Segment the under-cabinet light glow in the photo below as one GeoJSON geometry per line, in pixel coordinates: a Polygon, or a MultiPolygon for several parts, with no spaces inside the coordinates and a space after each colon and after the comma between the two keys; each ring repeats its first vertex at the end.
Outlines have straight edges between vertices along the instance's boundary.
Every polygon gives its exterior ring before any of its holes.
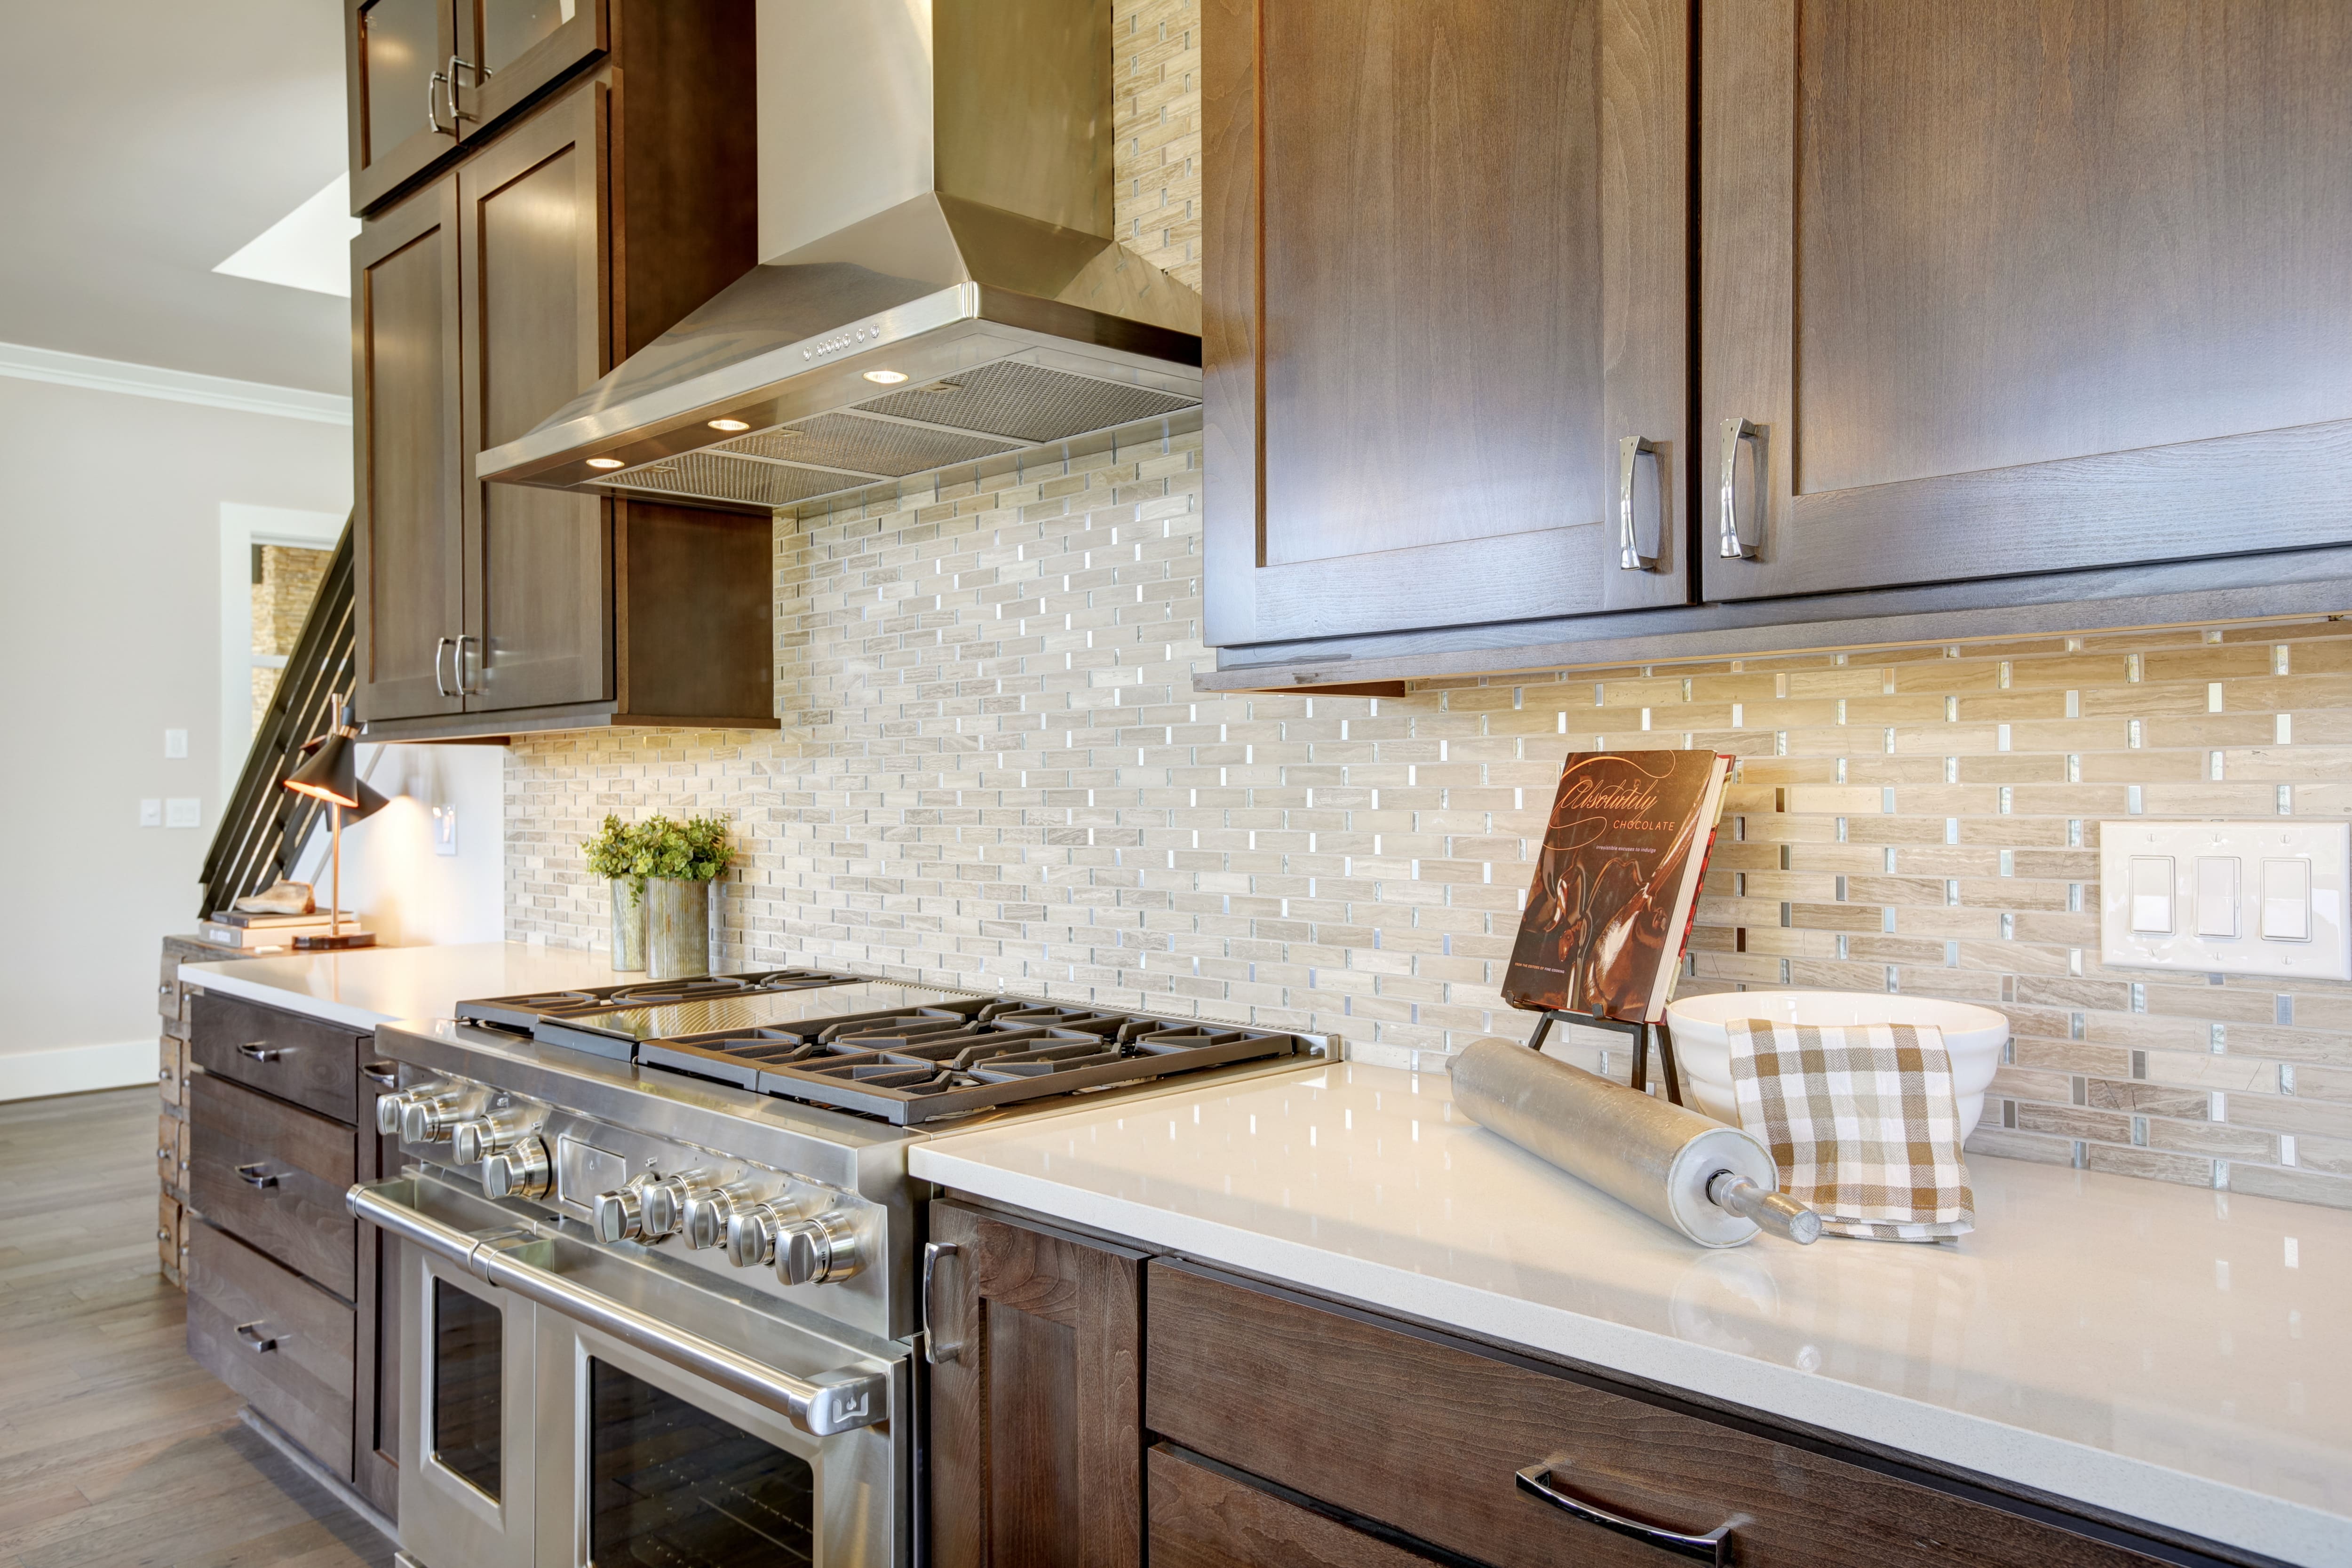
{"type": "Polygon", "coordinates": [[[586,459],[588,468],[600,469],[615,469],[625,466],[623,460],[615,458],[604,457],[586,459]]]}
{"type": "Polygon", "coordinates": [[[906,374],[891,370],[874,370],[864,373],[864,378],[879,384],[898,384],[908,379],[906,374]]]}
{"type": "Polygon", "coordinates": [[[717,418],[708,422],[709,427],[724,432],[740,432],[747,430],[751,427],[747,422],[730,418],[717,418]]]}

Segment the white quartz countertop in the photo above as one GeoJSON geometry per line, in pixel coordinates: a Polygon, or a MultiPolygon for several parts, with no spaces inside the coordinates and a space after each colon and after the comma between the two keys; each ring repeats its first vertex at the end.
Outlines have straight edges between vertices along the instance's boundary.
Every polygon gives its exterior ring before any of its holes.
{"type": "Polygon", "coordinates": [[[182,978],[208,991],[238,996],[365,1030],[395,1019],[448,1017],[458,1001],[644,980],[644,971],[624,974],[611,969],[601,953],[515,942],[486,942],[429,946],[393,947],[182,964],[182,978]]]}
{"type": "Polygon", "coordinates": [[[909,1152],[913,1173],[947,1186],[1498,1341],[1524,1345],[2042,1489],[2300,1564],[2352,1564],[2352,1214],[1988,1157],[1970,1161],[1979,1228],[1949,1247],[1826,1239],[1807,1249],[1767,1236],[1738,1249],[1706,1251],[1468,1121],[1441,1076],[1344,1064],[940,1137],[909,1152]]]}

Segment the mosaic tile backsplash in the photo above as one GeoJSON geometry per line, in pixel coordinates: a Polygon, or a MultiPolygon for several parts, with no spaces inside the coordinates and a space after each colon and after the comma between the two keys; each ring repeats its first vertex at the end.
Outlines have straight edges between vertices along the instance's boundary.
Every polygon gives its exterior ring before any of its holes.
{"type": "MultiPolygon", "coordinates": [[[[1947,995],[2000,1007],[2015,1034],[1971,1151],[2352,1207],[2352,988],[2105,969],[2098,963],[2096,858],[2102,820],[2352,816],[2352,626],[2332,619],[1430,681],[1400,699],[1199,695],[1199,437],[1163,432],[1081,461],[1001,466],[777,521],[778,733],[587,733],[517,739],[507,772],[508,929],[514,938],[600,946],[609,912],[577,849],[604,812],[716,812],[735,821],[747,853],[723,903],[728,962],[783,961],[1334,1033],[1362,1058],[1426,1068],[1480,1035],[1528,1033],[1497,991],[1562,755],[1584,747],[1711,747],[1738,758],[1682,990],[1801,986],[1947,995]]],[[[1121,3],[1120,219],[1155,261],[1196,268],[1198,100],[1189,3],[1121,3]]],[[[1598,1066],[1593,1034],[1569,1053],[1598,1066]]]]}

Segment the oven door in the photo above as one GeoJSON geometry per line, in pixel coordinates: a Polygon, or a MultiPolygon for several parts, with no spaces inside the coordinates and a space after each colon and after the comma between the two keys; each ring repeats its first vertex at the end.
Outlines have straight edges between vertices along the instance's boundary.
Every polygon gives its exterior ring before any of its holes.
{"type": "Polygon", "coordinates": [[[534,1304],[488,1284],[419,1247],[403,1247],[401,1253],[403,1323],[399,1511],[403,1548],[430,1568],[530,1568],[534,1562],[535,1443],[532,1423],[538,1310],[534,1304]]]}
{"type": "Polygon", "coordinates": [[[597,1247],[567,1223],[534,1221],[464,1186],[425,1174],[352,1189],[352,1211],[410,1241],[412,1353],[404,1370],[401,1542],[426,1568],[618,1568],[639,1563],[812,1563],[826,1568],[893,1568],[910,1560],[908,1361],[837,1338],[751,1291],[739,1295],[642,1249],[597,1247]],[[489,1386],[499,1392],[495,1414],[483,1402],[489,1386]],[[495,1372],[484,1346],[498,1345],[495,1372]]]}

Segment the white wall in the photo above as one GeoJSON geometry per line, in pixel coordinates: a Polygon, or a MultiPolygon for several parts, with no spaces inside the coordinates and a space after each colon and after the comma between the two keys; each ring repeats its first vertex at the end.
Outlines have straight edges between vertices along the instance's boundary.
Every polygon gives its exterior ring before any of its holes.
{"type": "MultiPolygon", "coordinates": [[[[160,938],[194,929],[201,864],[223,805],[220,781],[235,765],[223,752],[222,503],[344,514],[351,501],[351,430],[334,424],[0,374],[0,745],[1,910],[0,992],[9,1002],[0,1039],[0,1099],[152,1079],[160,938]],[[139,827],[140,799],[199,796],[203,825],[195,830],[139,827]],[[163,758],[165,728],[189,731],[188,757],[163,758]]],[[[452,746],[378,765],[379,788],[436,776],[460,801],[461,856],[442,859],[424,843],[425,803],[404,798],[347,837],[346,900],[403,940],[460,940],[499,932],[500,752],[452,746]]]]}
{"type": "MultiPolygon", "coordinates": [[[[392,799],[382,811],[343,831],[342,904],[359,913],[382,943],[405,945],[499,941],[502,936],[503,864],[502,830],[504,748],[486,745],[362,745],[359,769],[371,785],[392,799]],[[457,812],[457,855],[442,856],[434,849],[434,807],[457,812]]],[[[329,900],[329,841],[323,828],[306,848],[294,874],[315,884],[321,907],[329,900]]]]}

